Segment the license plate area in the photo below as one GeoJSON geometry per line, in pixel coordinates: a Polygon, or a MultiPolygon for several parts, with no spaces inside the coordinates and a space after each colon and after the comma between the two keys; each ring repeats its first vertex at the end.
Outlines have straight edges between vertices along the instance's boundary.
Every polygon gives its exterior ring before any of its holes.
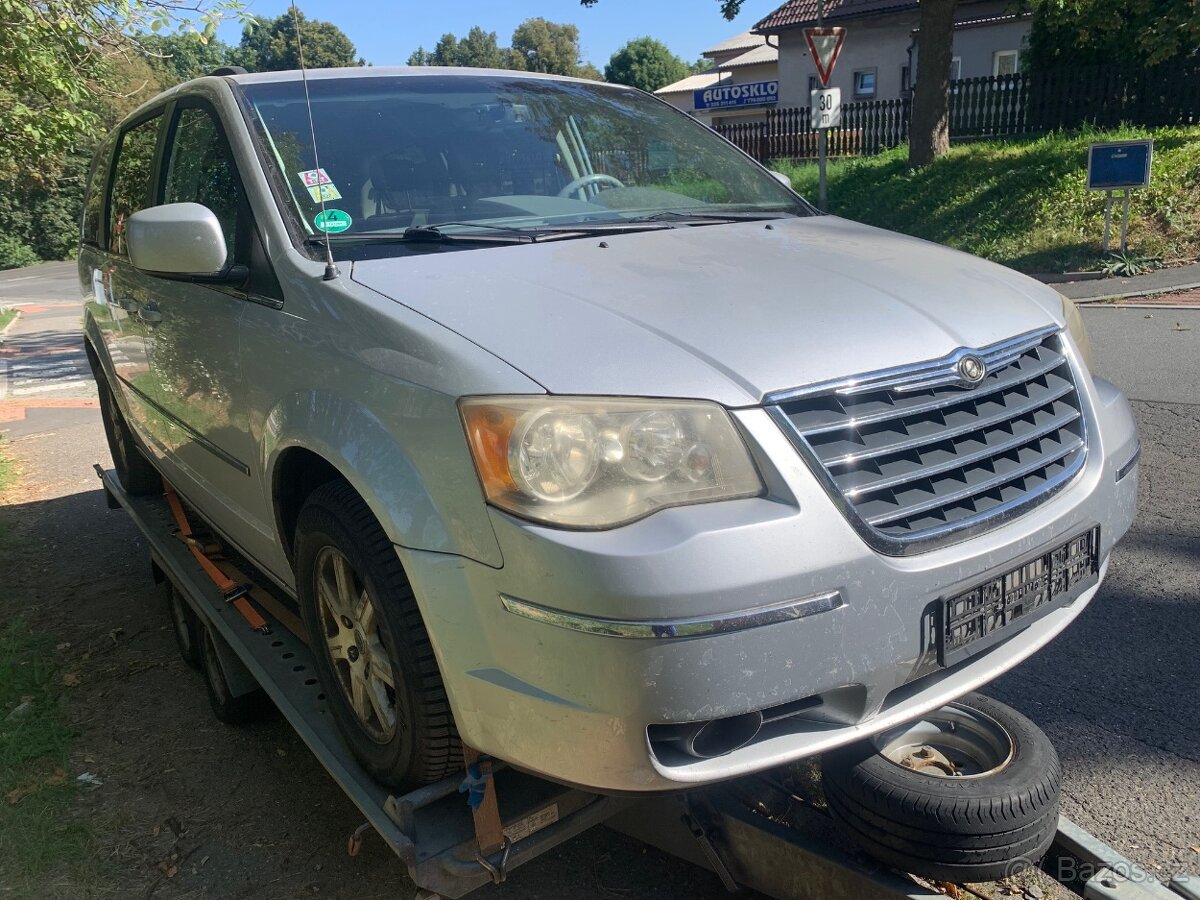
{"type": "Polygon", "coordinates": [[[941,666],[950,666],[1001,641],[1079,595],[1098,580],[1099,566],[1100,528],[1097,526],[967,590],[944,600],[939,631],[938,659],[941,666]]]}

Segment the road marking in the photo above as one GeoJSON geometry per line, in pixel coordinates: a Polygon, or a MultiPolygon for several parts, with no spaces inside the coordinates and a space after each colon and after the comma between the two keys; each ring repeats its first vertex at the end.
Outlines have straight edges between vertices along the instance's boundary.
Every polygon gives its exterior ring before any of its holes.
{"type": "Polygon", "coordinates": [[[10,390],[10,395],[14,397],[32,395],[46,392],[68,390],[78,390],[86,392],[92,387],[92,382],[84,379],[71,380],[37,385],[29,387],[15,387],[10,390]]]}

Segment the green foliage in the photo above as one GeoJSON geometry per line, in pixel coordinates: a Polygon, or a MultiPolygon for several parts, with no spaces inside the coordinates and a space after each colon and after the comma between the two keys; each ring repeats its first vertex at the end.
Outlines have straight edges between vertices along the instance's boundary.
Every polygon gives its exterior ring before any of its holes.
{"type": "Polygon", "coordinates": [[[5,152],[0,168],[20,171],[25,163],[33,164],[78,145],[80,136],[94,133],[102,122],[94,108],[97,98],[119,98],[119,90],[109,78],[111,60],[127,51],[131,30],[160,31],[174,23],[182,12],[200,10],[199,19],[182,19],[181,28],[209,32],[218,20],[240,8],[230,0],[199,1],[191,0],[122,0],[112,3],[89,0],[0,0],[0,134],[4,135],[5,152]]]}
{"type": "Polygon", "coordinates": [[[136,34],[135,39],[147,56],[148,61],[160,73],[165,84],[170,85],[203,76],[221,66],[231,64],[235,50],[220,40],[209,38],[197,33],[164,34],[136,34]]]}
{"type": "Polygon", "coordinates": [[[5,269],[20,268],[38,263],[42,261],[41,257],[30,247],[19,238],[8,234],[0,234],[0,270],[5,269]]]}
{"type": "Polygon", "coordinates": [[[78,875],[90,865],[90,836],[86,828],[70,819],[69,808],[76,789],[67,771],[69,749],[74,733],[65,722],[61,704],[59,678],[53,645],[45,636],[33,633],[22,619],[9,618],[13,611],[4,609],[8,623],[0,631],[0,847],[0,881],[19,896],[41,896],[50,873],[78,875]],[[13,713],[22,703],[27,704],[23,713],[13,713]]]}
{"type": "Polygon", "coordinates": [[[513,33],[511,47],[500,47],[496,32],[487,32],[478,26],[474,27],[461,39],[452,33],[445,33],[430,52],[419,46],[408,58],[407,63],[412,66],[446,66],[491,68],[543,72],[603,80],[603,75],[591,63],[580,63],[579,34],[577,26],[550,22],[540,17],[522,22],[513,33]]]}
{"type": "Polygon", "coordinates": [[[688,66],[663,43],[650,37],[642,37],[628,42],[614,53],[605,68],[606,81],[627,85],[651,92],[682,79],[688,74],[688,66]]]}
{"type": "Polygon", "coordinates": [[[257,17],[245,23],[241,39],[232,56],[235,63],[255,72],[290,70],[300,68],[300,56],[296,35],[296,22],[299,24],[305,66],[309,69],[358,66],[366,64],[357,54],[354,45],[339,28],[331,23],[308,18],[298,10],[296,17],[289,11],[275,18],[257,17]]]}
{"type": "Polygon", "coordinates": [[[431,54],[420,47],[408,59],[408,65],[425,66],[448,66],[490,68],[518,68],[521,62],[509,48],[500,48],[496,32],[487,32],[475,25],[461,41],[452,33],[443,34],[431,54]]]}
{"type": "Polygon", "coordinates": [[[579,30],[576,25],[554,23],[539,17],[525,20],[516,29],[512,37],[512,51],[523,60],[526,71],[564,75],[575,75],[580,64],[579,30]]]}
{"type": "Polygon", "coordinates": [[[1034,16],[1029,41],[1028,64],[1036,70],[1064,66],[1121,64],[1133,67],[1158,64],[1193,52],[1200,43],[1200,2],[1189,0],[1033,0],[1034,16]]]}
{"type": "Polygon", "coordinates": [[[688,74],[690,75],[703,73],[713,70],[714,66],[714,61],[706,57],[700,57],[695,62],[688,64],[688,74]]]}
{"type": "MultiPolygon", "coordinates": [[[[830,160],[829,171],[830,211],[845,217],[938,242],[1026,271],[1057,271],[1100,268],[1105,194],[1085,188],[1087,146],[1091,142],[1153,137],[1156,143],[1152,187],[1133,193],[1129,242],[1134,254],[1168,259],[1200,257],[1200,126],[1151,129],[1128,128],[1049,135],[1039,138],[954,145],[946,155],[920,170],[907,171],[905,146],[874,157],[830,160]]],[[[817,177],[815,163],[778,161],[770,166],[789,175],[799,193],[816,196],[817,177]]]]}
{"type": "MultiPolygon", "coordinates": [[[[720,10],[725,19],[732,21],[738,14],[745,0],[716,0],[719,4],[720,10]]],[[[593,6],[600,0],[580,0],[581,5],[587,7],[593,6]]]]}
{"type": "Polygon", "coordinates": [[[1152,256],[1144,256],[1131,253],[1112,252],[1102,265],[1101,270],[1108,276],[1129,277],[1143,274],[1161,265],[1161,258],[1152,256]]]}

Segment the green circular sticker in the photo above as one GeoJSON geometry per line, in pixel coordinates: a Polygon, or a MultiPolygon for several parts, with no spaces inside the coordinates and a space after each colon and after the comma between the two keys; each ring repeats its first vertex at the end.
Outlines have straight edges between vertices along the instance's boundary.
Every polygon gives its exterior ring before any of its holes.
{"type": "Polygon", "coordinates": [[[334,234],[344,232],[352,226],[352,218],[347,212],[337,209],[329,209],[318,213],[314,219],[314,224],[317,229],[323,232],[334,234]]]}

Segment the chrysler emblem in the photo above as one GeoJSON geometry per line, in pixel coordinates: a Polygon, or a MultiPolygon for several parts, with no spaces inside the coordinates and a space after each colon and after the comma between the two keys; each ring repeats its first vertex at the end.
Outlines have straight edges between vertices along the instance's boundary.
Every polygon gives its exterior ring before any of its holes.
{"type": "Polygon", "coordinates": [[[979,384],[987,375],[986,365],[982,359],[973,355],[967,355],[960,360],[957,367],[959,376],[963,382],[971,386],[979,384]]]}

